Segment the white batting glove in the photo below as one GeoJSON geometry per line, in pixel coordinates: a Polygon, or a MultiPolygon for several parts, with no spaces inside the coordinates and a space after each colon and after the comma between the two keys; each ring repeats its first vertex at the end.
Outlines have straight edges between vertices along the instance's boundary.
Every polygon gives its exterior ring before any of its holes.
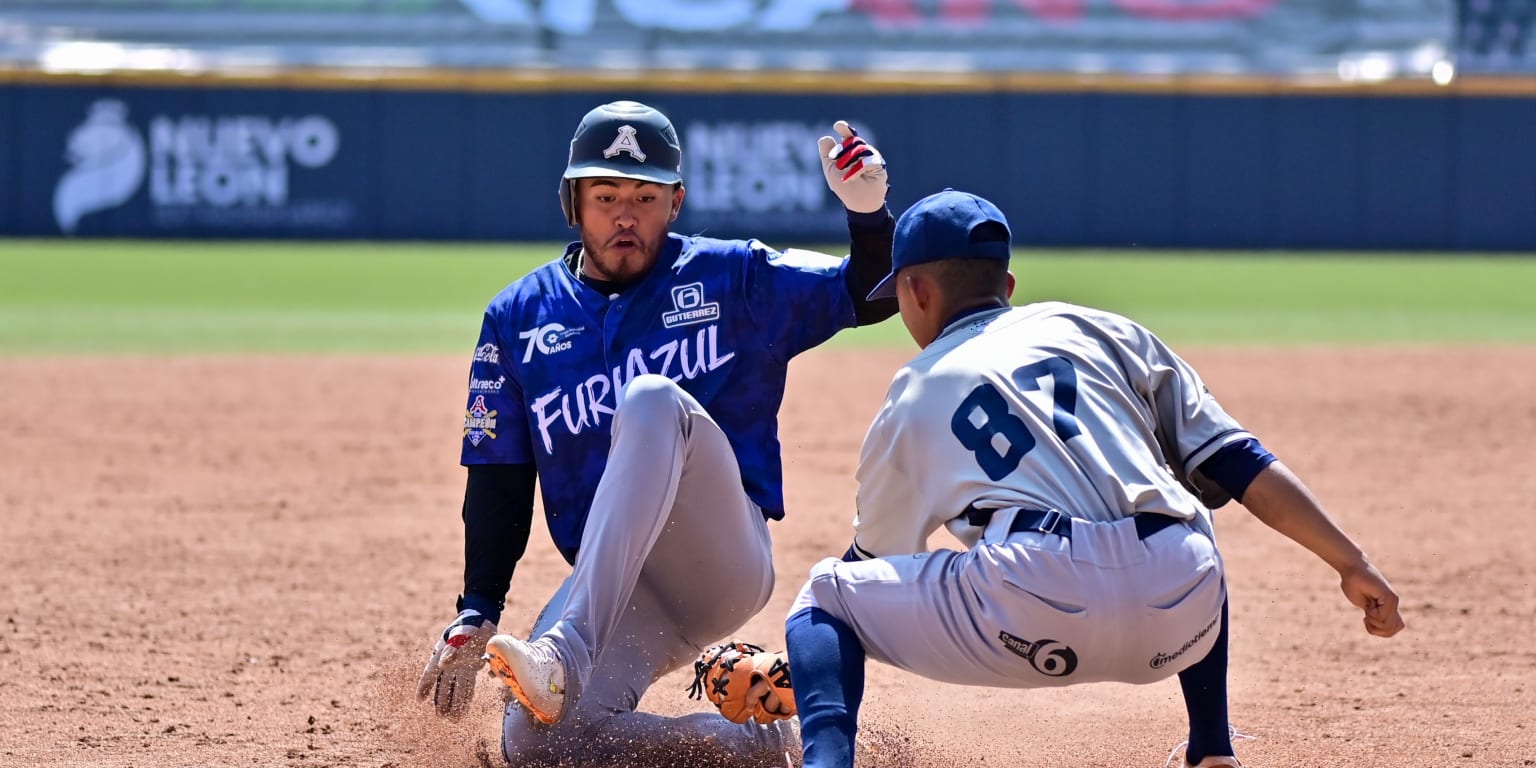
{"type": "Polygon", "coordinates": [[[888,177],[883,156],[860,137],[846,121],[840,120],[832,126],[839,137],[823,136],[818,141],[822,166],[828,185],[849,211],[860,213],[872,213],[884,207],[888,188],[888,177]]]}
{"type": "Polygon", "coordinates": [[[458,717],[466,711],[472,698],[477,673],[483,663],[481,658],[488,640],[496,631],[496,625],[474,609],[464,609],[444,631],[419,681],[417,695],[419,699],[426,699],[430,695],[437,711],[444,716],[458,717]]]}

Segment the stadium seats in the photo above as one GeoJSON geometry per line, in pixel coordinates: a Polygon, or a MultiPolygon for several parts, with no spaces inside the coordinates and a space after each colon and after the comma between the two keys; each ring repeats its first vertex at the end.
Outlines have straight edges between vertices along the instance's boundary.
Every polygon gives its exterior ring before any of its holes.
{"type": "Polygon", "coordinates": [[[827,12],[825,2],[807,6],[796,18],[815,17],[816,24],[775,28],[767,20],[772,9],[792,8],[795,0],[764,0],[751,4],[750,18],[728,15],[729,3],[715,7],[725,29],[687,29],[711,3],[701,0],[416,0],[7,0],[0,16],[15,33],[0,38],[0,60],[27,66],[39,61],[60,41],[93,41],[194,51],[207,67],[235,66],[259,48],[263,66],[375,66],[397,60],[411,66],[494,68],[904,69],[1151,73],[1330,73],[1351,55],[1385,57],[1393,74],[1425,74],[1436,50],[1449,52],[1460,38],[1470,57],[1496,68],[1530,67],[1526,53],[1534,0],[1280,0],[1221,18],[1170,18],[1168,9],[1221,7],[1213,0],[1055,0],[1056,13],[1037,2],[990,0],[963,5],[932,0],[891,3],[853,3],[848,11],[827,12]],[[677,14],[672,24],[660,7],[677,14]]]}
{"type": "Polygon", "coordinates": [[[1536,0],[1459,0],[1460,65],[1464,71],[1497,73],[1522,71],[1536,73],[1536,50],[1531,41],[1533,17],[1536,17],[1536,0]]]}

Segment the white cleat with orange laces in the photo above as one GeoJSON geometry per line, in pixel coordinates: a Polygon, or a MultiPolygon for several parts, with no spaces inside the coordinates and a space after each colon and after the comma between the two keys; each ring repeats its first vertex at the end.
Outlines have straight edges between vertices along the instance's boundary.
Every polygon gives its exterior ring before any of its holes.
{"type": "Polygon", "coordinates": [[[565,668],[557,650],[547,641],[527,642],[505,634],[497,634],[487,642],[484,658],[489,664],[489,674],[507,685],[528,714],[538,722],[547,725],[556,723],[563,717],[565,706],[565,668]]]}

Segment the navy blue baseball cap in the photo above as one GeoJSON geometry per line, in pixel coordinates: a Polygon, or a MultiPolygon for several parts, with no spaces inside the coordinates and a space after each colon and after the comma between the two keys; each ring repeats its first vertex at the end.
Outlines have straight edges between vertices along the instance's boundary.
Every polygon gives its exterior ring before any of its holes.
{"type": "Polygon", "coordinates": [[[948,188],[917,201],[901,215],[895,224],[891,273],[881,280],[867,296],[869,300],[895,297],[895,274],[904,267],[947,259],[988,259],[1009,260],[1011,235],[1005,216],[993,203],[979,196],[948,188]],[[1001,227],[982,227],[988,223],[995,223],[1001,227]]]}

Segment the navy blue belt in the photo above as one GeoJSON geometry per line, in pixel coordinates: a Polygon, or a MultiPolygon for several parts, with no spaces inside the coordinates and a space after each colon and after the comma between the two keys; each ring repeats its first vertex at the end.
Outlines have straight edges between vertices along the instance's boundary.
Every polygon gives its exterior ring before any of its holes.
{"type": "MultiPolygon", "coordinates": [[[[1056,510],[1020,510],[1015,516],[1009,528],[1009,533],[1026,532],[1036,532],[1056,535],[1070,539],[1072,519],[1056,510]]],[[[1183,519],[1155,513],[1145,513],[1132,516],[1139,540],[1145,539],[1173,525],[1183,523],[1183,519]]],[[[972,525],[985,526],[994,510],[981,510],[971,507],[966,510],[966,518],[972,525]]]]}

